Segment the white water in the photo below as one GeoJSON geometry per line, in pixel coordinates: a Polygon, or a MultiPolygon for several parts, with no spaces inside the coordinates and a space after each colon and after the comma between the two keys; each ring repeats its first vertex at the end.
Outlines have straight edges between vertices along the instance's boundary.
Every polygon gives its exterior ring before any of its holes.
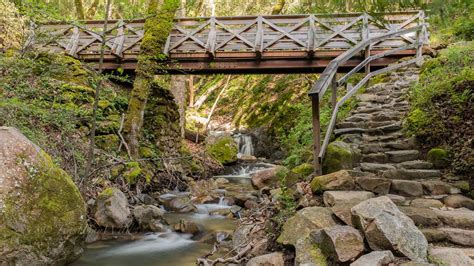
{"type": "Polygon", "coordinates": [[[242,158],[244,156],[253,156],[254,154],[254,149],[252,141],[252,136],[239,133],[233,136],[233,137],[239,148],[238,154],[238,158],[242,158]]]}

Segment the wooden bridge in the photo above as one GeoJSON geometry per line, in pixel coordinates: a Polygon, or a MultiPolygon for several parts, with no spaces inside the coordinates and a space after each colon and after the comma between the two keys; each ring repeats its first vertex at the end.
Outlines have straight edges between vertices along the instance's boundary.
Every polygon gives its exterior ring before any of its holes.
{"type": "MultiPolygon", "coordinates": [[[[286,73],[321,72],[327,67],[331,60],[365,40],[375,37],[424,24],[423,12],[414,11],[385,14],[372,16],[360,13],[342,14],[281,15],[267,16],[186,18],[177,18],[163,50],[167,56],[167,68],[169,72],[206,74],[211,73],[286,73]]],[[[54,22],[40,26],[40,31],[48,33],[52,37],[40,46],[50,51],[66,53],[83,61],[91,63],[96,67],[99,61],[102,36],[103,21],[84,21],[76,25],[71,25],[54,22]]],[[[104,63],[104,69],[135,69],[140,48],[140,43],[144,35],[144,19],[139,20],[111,20],[105,36],[106,40],[104,63]]],[[[413,44],[418,41],[416,31],[387,38],[373,44],[366,50],[346,61],[341,69],[348,69],[357,65],[370,55],[378,54],[391,49],[413,44]]],[[[376,68],[383,67],[405,56],[415,55],[415,49],[399,49],[396,53],[372,61],[371,65],[376,68]]]]}
{"type": "MultiPolygon", "coordinates": [[[[420,63],[423,58],[423,48],[428,42],[427,25],[423,11],[382,14],[375,17],[365,14],[295,15],[231,17],[189,18],[177,18],[163,50],[167,56],[164,62],[169,73],[185,74],[190,73],[208,74],[213,73],[259,73],[318,72],[322,73],[309,92],[312,104],[312,114],[315,174],[321,174],[321,165],[335,125],[339,108],[374,76],[416,63],[420,63]],[[325,93],[331,91],[332,116],[321,144],[320,112],[319,104],[325,93]],[[354,74],[363,70],[366,74],[356,85],[348,84],[349,78],[354,74]],[[412,58],[396,63],[400,58],[412,55],[412,58]],[[341,86],[346,86],[346,90],[337,90],[341,86]]],[[[100,48],[103,38],[100,33],[104,23],[100,21],[86,21],[81,25],[68,25],[57,23],[44,24],[40,29],[52,34],[53,38],[39,47],[49,51],[66,53],[81,60],[97,65],[100,57],[100,48]]],[[[121,21],[111,21],[115,24],[105,34],[105,69],[135,69],[140,47],[140,42],[144,34],[143,28],[144,20],[121,21]]]]}

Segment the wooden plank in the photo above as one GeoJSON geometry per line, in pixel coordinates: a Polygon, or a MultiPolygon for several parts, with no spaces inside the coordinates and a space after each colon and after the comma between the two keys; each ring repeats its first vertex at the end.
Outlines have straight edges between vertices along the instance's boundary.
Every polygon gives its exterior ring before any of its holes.
{"type": "Polygon", "coordinates": [[[206,50],[213,58],[215,55],[216,35],[216,22],[215,18],[211,17],[209,24],[210,26],[210,33],[209,33],[206,45],[206,50]]]}
{"type": "Polygon", "coordinates": [[[70,56],[76,56],[78,46],[80,38],[80,32],[78,27],[74,27],[73,29],[73,33],[66,48],[66,50],[70,56]]]}

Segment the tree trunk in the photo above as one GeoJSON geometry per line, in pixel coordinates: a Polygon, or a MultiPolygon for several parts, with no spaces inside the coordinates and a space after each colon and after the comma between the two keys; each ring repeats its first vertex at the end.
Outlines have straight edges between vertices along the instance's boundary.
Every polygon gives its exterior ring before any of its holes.
{"type": "Polygon", "coordinates": [[[181,134],[183,138],[185,133],[186,110],[186,76],[182,75],[173,75],[175,76],[171,76],[171,92],[178,107],[179,115],[180,117],[179,122],[181,134]]]}
{"type": "Polygon", "coordinates": [[[84,9],[82,0],[74,0],[77,16],[78,19],[80,20],[84,20],[85,18],[84,9]]]}
{"type": "Polygon", "coordinates": [[[194,97],[195,93],[194,82],[194,77],[192,74],[188,79],[189,97],[189,107],[194,107],[194,97]]]}
{"type": "Polygon", "coordinates": [[[96,13],[97,13],[98,3],[99,5],[99,0],[94,0],[94,1],[89,8],[87,12],[87,19],[93,19],[96,13]]]}
{"type": "Polygon", "coordinates": [[[285,0],[277,0],[277,2],[273,8],[272,11],[272,15],[277,15],[281,13],[285,4],[285,0]]]}
{"type": "MultiPolygon", "coordinates": [[[[132,157],[136,158],[138,155],[140,134],[143,123],[146,105],[151,91],[154,75],[162,71],[159,62],[155,61],[159,55],[164,54],[162,50],[166,42],[168,35],[171,30],[175,13],[179,6],[178,0],[164,0],[159,12],[157,12],[158,4],[158,0],[150,0],[148,8],[148,14],[152,16],[145,21],[145,35],[141,44],[140,54],[138,58],[136,73],[137,73],[131,94],[125,123],[124,124],[124,129],[132,157]]],[[[164,128],[173,126],[164,124],[159,126],[164,128]]],[[[171,122],[175,122],[173,121],[161,121],[162,123],[171,122]]],[[[176,107],[170,107],[172,110],[176,107]]],[[[180,140],[173,140],[177,142],[180,140]]],[[[162,76],[160,79],[164,79],[162,76]]]]}

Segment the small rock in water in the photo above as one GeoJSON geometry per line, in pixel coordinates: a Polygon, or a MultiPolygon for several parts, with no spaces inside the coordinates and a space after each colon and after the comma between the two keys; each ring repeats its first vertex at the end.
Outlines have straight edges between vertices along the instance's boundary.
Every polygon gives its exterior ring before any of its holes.
{"type": "Polygon", "coordinates": [[[181,219],[178,223],[173,226],[176,232],[177,231],[182,233],[193,234],[193,235],[198,233],[201,231],[198,225],[194,222],[181,219]]]}
{"type": "Polygon", "coordinates": [[[196,211],[197,209],[192,203],[190,198],[186,197],[175,197],[168,201],[164,201],[163,204],[166,210],[176,212],[184,213],[196,211]]]}
{"type": "Polygon", "coordinates": [[[132,221],[130,209],[129,208],[127,199],[123,192],[116,188],[108,188],[100,193],[96,201],[96,204],[94,212],[94,218],[99,226],[111,228],[125,228],[129,226],[132,221]]]}
{"type": "Polygon", "coordinates": [[[155,232],[160,232],[164,230],[164,226],[161,221],[162,217],[163,217],[164,211],[157,207],[152,205],[146,205],[144,206],[138,206],[133,210],[133,214],[138,223],[142,230],[149,230],[155,232]]]}

